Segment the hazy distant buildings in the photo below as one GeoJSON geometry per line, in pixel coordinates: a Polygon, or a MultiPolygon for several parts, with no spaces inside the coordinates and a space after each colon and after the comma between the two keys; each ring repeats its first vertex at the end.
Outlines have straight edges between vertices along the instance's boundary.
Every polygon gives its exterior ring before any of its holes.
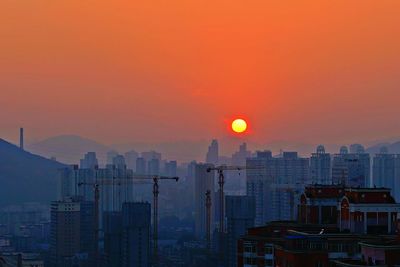
{"type": "Polygon", "coordinates": [[[357,151],[361,153],[349,153],[346,147],[342,147],[340,150],[340,154],[335,154],[333,158],[332,165],[332,177],[333,183],[338,184],[343,184],[350,187],[366,187],[370,186],[370,157],[368,153],[362,153],[364,151],[356,145],[355,149],[353,144],[353,151],[357,151]]]}
{"type": "Polygon", "coordinates": [[[160,163],[159,159],[155,158],[151,159],[148,162],[147,174],[150,175],[159,175],[160,173],[160,163]]]}
{"type": "Polygon", "coordinates": [[[126,152],[124,155],[126,162],[127,168],[132,169],[134,171],[136,171],[136,161],[139,156],[139,153],[133,150],[126,152]]]}
{"type": "MultiPolygon", "coordinates": [[[[211,200],[213,204],[215,199],[213,191],[215,193],[214,184],[214,171],[207,172],[207,168],[212,167],[212,164],[196,164],[195,169],[195,215],[195,235],[199,238],[204,238],[206,234],[206,193],[208,189],[211,193],[211,200]]],[[[214,210],[215,205],[212,205],[211,218],[212,225],[214,220],[213,218],[214,210]]],[[[213,226],[210,227],[213,229],[213,226]]]]}
{"type": "Polygon", "coordinates": [[[256,225],[262,225],[269,221],[280,220],[292,220],[296,218],[297,214],[297,208],[299,197],[305,185],[310,183],[309,166],[309,159],[298,157],[297,152],[285,152],[279,157],[273,157],[270,151],[258,152],[256,157],[247,159],[246,165],[250,167],[261,168],[265,169],[251,169],[247,170],[247,195],[254,196],[256,203],[256,225]]]}
{"type": "Polygon", "coordinates": [[[237,240],[246,233],[248,228],[254,227],[255,219],[255,201],[254,197],[246,196],[226,196],[226,212],[225,214],[227,222],[227,251],[227,266],[232,267],[237,266],[237,240]]]}
{"type": "Polygon", "coordinates": [[[98,160],[95,152],[89,152],[85,154],[83,159],[80,160],[80,168],[83,169],[94,169],[99,166],[98,161],[98,160]]]}
{"type": "Polygon", "coordinates": [[[177,161],[167,161],[165,164],[165,175],[171,177],[177,176],[177,161]]]}
{"type": "Polygon", "coordinates": [[[211,144],[208,148],[208,151],[206,157],[206,163],[217,165],[219,161],[219,151],[218,142],[215,138],[214,140],[212,140],[211,144]]]}
{"type": "Polygon", "coordinates": [[[376,154],[373,159],[373,178],[372,185],[378,187],[384,187],[388,188],[392,190],[391,194],[396,200],[398,203],[400,200],[400,155],[382,153],[380,154],[376,154]]]}
{"type": "Polygon", "coordinates": [[[118,152],[113,150],[114,151],[111,151],[107,152],[107,164],[113,164],[113,160],[118,154],[118,152]]]}
{"type": "Polygon", "coordinates": [[[136,161],[136,174],[143,175],[147,173],[146,168],[146,163],[147,165],[146,160],[142,157],[138,157],[136,161]]]}
{"type": "Polygon", "coordinates": [[[331,169],[331,159],[330,154],[325,152],[325,150],[324,146],[320,145],[317,149],[316,153],[313,153],[310,159],[310,170],[311,182],[314,184],[332,184],[331,169]]]}

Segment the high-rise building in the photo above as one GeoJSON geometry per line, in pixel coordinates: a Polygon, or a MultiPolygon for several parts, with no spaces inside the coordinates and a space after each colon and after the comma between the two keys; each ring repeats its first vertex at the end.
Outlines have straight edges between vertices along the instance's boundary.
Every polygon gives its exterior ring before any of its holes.
{"type": "Polygon", "coordinates": [[[153,159],[157,159],[160,163],[162,159],[162,157],[161,153],[159,153],[155,151],[149,151],[147,152],[142,152],[141,155],[147,162],[153,159]]]}
{"type": "Polygon", "coordinates": [[[146,168],[146,160],[144,158],[140,157],[138,157],[136,161],[136,174],[143,175],[145,175],[147,173],[146,168]]]}
{"type": "Polygon", "coordinates": [[[126,267],[134,267],[139,266],[146,267],[150,266],[151,256],[150,244],[151,212],[151,207],[149,203],[145,202],[125,202],[122,206],[122,210],[117,212],[106,212],[104,215],[104,247],[106,266],[111,267],[117,267],[121,266],[126,267]]]}
{"type": "Polygon", "coordinates": [[[296,218],[297,214],[297,209],[299,197],[305,185],[310,184],[309,165],[309,159],[298,157],[297,152],[284,152],[278,157],[273,157],[270,151],[258,152],[256,157],[247,159],[246,165],[252,169],[248,169],[246,173],[247,183],[247,195],[255,197],[256,205],[256,225],[264,225],[267,221],[282,220],[292,220],[296,218]]]}
{"type": "Polygon", "coordinates": [[[325,147],[321,145],[317,147],[317,149],[316,153],[313,153],[310,159],[310,170],[311,182],[314,184],[332,184],[331,171],[331,159],[330,154],[325,152],[325,147]]]}
{"type": "Polygon", "coordinates": [[[107,160],[106,164],[113,164],[113,160],[115,156],[116,157],[118,154],[118,152],[114,150],[110,150],[112,151],[108,151],[107,154],[107,160]]]}
{"type": "Polygon", "coordinates": [[[227,255],[226,262],[227,260],[227,266],[232,267],[237,266],[237,243],[238,239],[246,233],[248,228],[254,227],[255,219],[255,201],[254,197],[246,196],[226,196],[226,214],[225,214],[227,221],[227,243],[226,241],[227,249],[226,248],[227,255]]]}
{"type": "Polygon", "coordinates": [[[122,266],[127,267],[146,267],[150,266],[150,239],[151,217],[151,207],[149,203],[144,203],[128,202],[123,204],[122,209],[122,266]]]}
{"type": "MultiPolygon", "coordinates": [[[[332,180],[334,184],[343,184],[350,187],[366,187],[370,186],[371,181],[370,180],[370,157],[368,153],[348,153],[347,147],[342,147],[340,150],[340,154],[335,154],[333,158],[332,165],[332,180]]],[[[362,152],[363,150],[358,147],[352,149],[357,151],[362,152]]]]}
{"type": "Polygon", "coordinates": [[[208,151],[206,157],[206,163],[217,165],[219,161],[219,151],[218,142],[215,138],[214,140],[212,140],[211,144],[208,148],[208,151]]]}
{"type": "MultiPolygon", "coordinates": [[[[206,192],[209,190],[211,193],[211,202],[215,203],[214,191],[215,193],[214,185],[214,171],[209,172],[206,170],[214,165],[210,164],[203,164],[199,163],[201,164],[196,164],[195,171],[195,233],[198,238],[204,238],[206,235],[206,192]]],[[[211,218],[211,229],[213,229],[214,220],[213,219],[214,209],[215,205],[212,203],[211,218]]]]}
{"type": "Polygon", "coordinates": [[[378,187],[385,187],[391,189],[391,195],[395,198],[396,202],[400,202],[400,155],[390,154],[385,153],[381,153],[375,155],[373,159],[373,173],[372,177],[373,177],[372,185],[378,187]]]}
{"type": "Polygon", "coordinates": [[[116,155],[112,160],[112,164],[118,169],[125,169],[127,168],[124,156],[120,155],[116,155]]]}
{"type": "Polygon", "coordinates": [[[105,265],[108,267],[118,267],[122,266],[122,216],[121,212],[104,212],[103,217],[104,241],[104,249],[105,265]]]}
{"type": "Polygon", "coordinates": [[[147,174],[150,175],[159,175],[160,173],[160,161],[156,158],[152,158],[154,159],[150,159],[148,162],[147,174]]]}
{"type": "Polygon", "coordinates": [[[124,154],[126,162],[127,168],[132,169],[134,171],[136,171],[136,161],[139,156],[139,153],[133,150],[129,151],[124,154]]]}
{"type": "Polygon", "coordinates": [[[80,160],[80,168],[83,169],[96,169],[94,168],[98,167],[98,160],[95,152],[89,152],[85,154],[83,159],[80,160]]]}
{"type": "Polygon", "coordinates": [[[73,258],[78,255],[85,255],[85,257],[79,257],[85,264],[85,266],[94,266],[95,238],[95,234],[93,226],[94,222],[94,203],[72,198],[67,198],[61,201],[55,201],[51,203],[51,239],[50,243],[51,261],[51,266],[60,267],[73,266],[73,258]]]}
{"type": "Polygon", "coordinates": [[[177,161],[169,161],[165,163],[165,174],[170,177],[178,176],[177,175],[177,161]]]}

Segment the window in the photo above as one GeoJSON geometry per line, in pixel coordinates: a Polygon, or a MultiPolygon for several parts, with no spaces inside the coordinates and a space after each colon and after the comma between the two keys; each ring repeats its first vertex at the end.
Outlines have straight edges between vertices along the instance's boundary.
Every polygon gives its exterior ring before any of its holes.
{"type": "Polygon", "coordinates": [[[264,249],[265,253],[266,254],[273,254],[273,247],[271,246],[265,246],[265,251],[264,249]]]}

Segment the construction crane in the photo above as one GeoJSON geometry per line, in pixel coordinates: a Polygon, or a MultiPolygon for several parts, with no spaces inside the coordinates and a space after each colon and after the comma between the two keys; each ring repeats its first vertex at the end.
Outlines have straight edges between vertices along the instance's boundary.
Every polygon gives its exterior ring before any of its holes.
{"type": "Polygon", "coordinates": [[[212,206],[211,199],[211,191],[209,190],[207,190],[205,194],[206,196],[206,204],[205,202],[206,208],[206,234],[207,250],[210,251],[211,245],[211,204],[212,206]]]}
{"type": "Polygon", "coordinates": [[[153,181],[153,256],[155,261],[157,262],[158,258],[158,205],[159,185],[159,180],[174,180],[178,183],[179,177],[156,176],[152,177],[136,177],[136,179],[152,179],[153,181]]]}
{"type": "MultiPolygon", "coordinates": [[[[88,185],[92,185],[94,192],[94,198],[95,210],[94,214],[95,220],[95,237],[96,243],[95,252],[95,256],[96,262],[98,259],[98,237],[100,229],[99,228],[99,205],[100,193],[99,186],[108,185],[119,186],[123,185],[136,184],[143,184],[140,180],[153,180],[153,248],[154,258],[156,262],[158,258],[158,206],[159,184],[159,180],[173,180],[178,181],[180,177],[173,177],[154,175],[155,176],[145,175],[136,175],[134,176],[130,176],[123,178],[102,179],[98,179],[94,182],[79,182],[77,186],[88,185]]],[[[145,182],[144,183],[145,184],[150,184],[145,182]]]]}
{"type": "Polygon", "coordinates": [[[224,212],[225,208],[224,203],[224,188],[225,180],[224,171],[239,171],[253,169],[264,169],[263,167],[253,166],[255,167],[247,166],[235,166],[221,165],[219,166],[215,166],[207,168],[207,172],[216,171],[218,172],[219,197],[220,214],[219,215],[219,224],[220,242],[219,249],[220,247],[220,252],[221,260],[223,260],[223,242],[225,229],[224,226],[224,212]]]}

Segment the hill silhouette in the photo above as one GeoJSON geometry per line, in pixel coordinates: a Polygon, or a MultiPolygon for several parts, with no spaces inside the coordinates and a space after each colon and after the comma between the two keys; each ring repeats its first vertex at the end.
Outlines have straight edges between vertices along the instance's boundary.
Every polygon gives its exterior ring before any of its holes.
{"type": "Polygon", "coordinates": [[[17,204],[27,202],[33,202],[48,203],[52,200],[56,200],[57,184],[57,169],[65,167],[65,165],[55,161],[47,159],[20,149],[20,148],[0,138],[0,206],[11,204],[17,204]]]}

